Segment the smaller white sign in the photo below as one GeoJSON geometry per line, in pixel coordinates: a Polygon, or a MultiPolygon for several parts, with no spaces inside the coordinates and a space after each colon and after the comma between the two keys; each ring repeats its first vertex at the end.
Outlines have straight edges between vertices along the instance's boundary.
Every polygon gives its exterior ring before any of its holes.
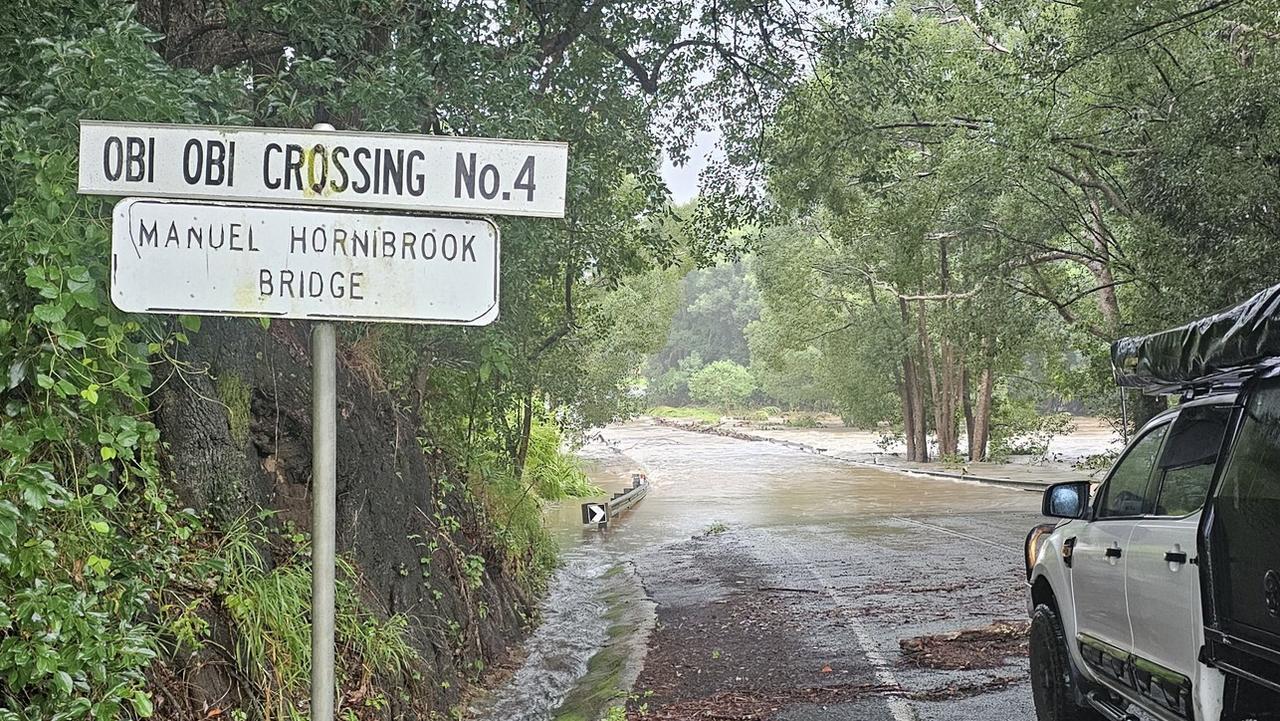
{"type": "Polygon", "coordinates": [[[129,312],[228,315],[472,325],[487,325],[498,316],[499,237],[497,228],[489,220],[393,215],[292,207],[129,198],[115,205],[113,224],[111,298],[116,307],[129,312]]]}

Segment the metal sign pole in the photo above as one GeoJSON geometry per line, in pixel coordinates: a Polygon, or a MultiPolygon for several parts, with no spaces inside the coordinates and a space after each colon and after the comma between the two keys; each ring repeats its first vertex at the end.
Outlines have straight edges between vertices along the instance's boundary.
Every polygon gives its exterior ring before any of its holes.
{"type": "MultiPolygon", "coordinates": [[[[310,721],[333,721],[335,706],[335,557],[336,535],[336,356],[335,325],[329,322],[318,322],[313,326],[311,342],[313,372],[312,443],[312,610],[310,721]]],[[[333,130],[332,125],[318,124],[314,129],[333,130]]]]}

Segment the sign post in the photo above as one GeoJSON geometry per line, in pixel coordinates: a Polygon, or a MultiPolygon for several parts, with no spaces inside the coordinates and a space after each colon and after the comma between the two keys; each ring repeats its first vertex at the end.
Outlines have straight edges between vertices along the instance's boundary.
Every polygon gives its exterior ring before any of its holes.
{"type": "MultiPolygon", "coordinates": [[[[319,321],[313,325],[311,341],[313,386],[312,433],[312,650],[310,708],[312,721],[331,721],[334,717],[335,673],[336,460],[336,329],[331,321],[319,321]]],[[[333,131],[332,125],[318,123],[314,129],[333,131]]]]}
{"type": "Polygon", "coordinates": [[[124,196],[113,211],[111,301],[125,312],[292,318],[312,321],[312,611],[310,720],[333,721],[335,710],[336,392],[336,320],[487,326],[498,316],[500,234],[488,218],[418,215],[423,212],[564,218],[568,155],[566,143],[401,134],[339,132],[326,123],[308,130],[121,123],[81,121],[78,190],[84,194],[124,196]]]}
{"type": "Polygon", "coordinates": [[[334,666],[335,600],[336,492],[336,374],[335,325],[327,320],[314,323],[311,341],[313,373],[312,523],[312,625],[311,718],[315,721],[332,721],[334,712],[335,678],[334,666]]]}

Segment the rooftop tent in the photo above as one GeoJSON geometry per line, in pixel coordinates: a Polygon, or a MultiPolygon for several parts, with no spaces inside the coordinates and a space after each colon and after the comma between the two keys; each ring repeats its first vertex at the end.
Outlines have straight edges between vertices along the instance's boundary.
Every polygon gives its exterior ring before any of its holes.
{"type": "Polygon", "coordinates": [[[1268,359],[1280,358],[1280,284],[1260,292],[1237,306],[1180,326],[1148,335],[1120,339],[1111,345],[1111,359],[1117,385],[1143,388],[1153,392],[1177,390],[1231,380],[1254,369],[1268,359]]]}

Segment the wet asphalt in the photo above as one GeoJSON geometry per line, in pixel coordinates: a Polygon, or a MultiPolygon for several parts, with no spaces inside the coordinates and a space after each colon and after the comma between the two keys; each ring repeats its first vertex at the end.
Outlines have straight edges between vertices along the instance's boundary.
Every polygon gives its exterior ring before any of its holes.
{"type": "Polygon", "coordinates": [[[1040,520],[1038,494],[853,466],[770,443],[737,440],[641,423],[612,427],[582,451],[596,481],[609,492],[624,487],[632,470],[649,473],[650,495],[606,531],[582,527],[578,501],[551,509],[547,520],[559,539],[566,560],[543,607],[543,620],[509,679],[475,707],[473,717],[485,721],[531,721],[590,718],[603,707],[591,686],[605,680],[631,690],[631,719],[734,719],[912,721],[1033,720],[1024,649],[1011,647],[1009,658],[975,668],[935,668],[901,651],[900,642],[920,636],[968,630],[1026,617],[1022,544],[1027,531],[1040,520]],[[638,622],[618,623],[620,607],[638,622]]]}

